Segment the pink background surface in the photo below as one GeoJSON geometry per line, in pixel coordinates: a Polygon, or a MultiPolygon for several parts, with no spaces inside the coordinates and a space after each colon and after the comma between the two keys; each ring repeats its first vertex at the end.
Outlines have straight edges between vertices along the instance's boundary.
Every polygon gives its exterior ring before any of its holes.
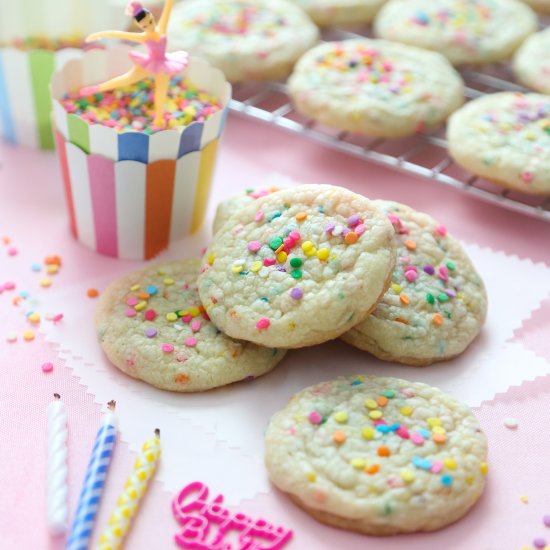
{"type": "MultiPolygon", "coordinates": [[[[83,279],[124,273],[142,264],[97,256],[70,238],[55,155],[0,145],[0,237],[8,235],[19,254],[8,257],[7,246],[0,244],[0,285],[11,279],[17,284],[17,291],[0,293],[0,405],[3,457],[3,490],[0,494],[0,548],[62,549],[63,539],[49,539],[45,525],[45,449],[46,408],[54,391],[61,393],[67,406],[70,430],[69,451],[69,509],[73,512],[101,413],[101,406],[58,357],[58,352],[38,334],[33,342],[24,342],[20,334],[29,327],[20,307],[11,304],[18,291],[54,293],[83,279]],[[41,289],[30,265],[53,253],[61,256],[64,264],[50,289],[41,289]],[[40,368],[44,361],[54,362],[54,371],[46,376],[40,368]],[[19,335],[17,343],[8,344],[4,336],[12,330],[19,335]]],[[[437,533],[378,539],[346,534],[315,522],[275,491],[242,501],[236,509],[295,530],[294,538],[287,548],[362,548],[370,544],[381,549],[459,548],[497,550],[518,548],[531,544],[534,537],[543,536],[550,541],[550,529],[544,527],[540,518],[550,512],[550,477],[547,472],[550,455],[550,375],[501,393],[475,411],[490,443],[488,487],[483,497],[467,518],[437,533]],[[504,417],[515,416],[520,426],[514,431],[503,428],[504,417]],[[530,497],[527,505],[519,500],[522,494],[530,497]]],[[[209,216],[204,225],[208,228],[215,202],[241,189],[261,185],[265,176],[275,170],[304,183],[329,183],[341,185],[373,198],[395,199],[432,214],[462,240],[550,265],[550,224],[505,211],[431,182],[403,175],[327,149],[281,131],[231,116],[222,144],[209,216]]],[[[178,529],[169,509],[173,496],[165,491],[160,483],[153,483],[125,546],[132,549],[176,548],[172,538],[178,529]]],[[[549,361],[550,295],[515,332],[514,340],[549,361]]],[[[103,525],[134,458],[123,440],[118,443],[98,523],[103,525]]],[[[206,228],[195,237],[197,246],[207,244],[208,232],[206,228]]],[[[193,472],[182,472],[181,487],[194,480],[193,472]]],[[[175,246],[170,255],[189,256],[189,251],[175,246]]]]}

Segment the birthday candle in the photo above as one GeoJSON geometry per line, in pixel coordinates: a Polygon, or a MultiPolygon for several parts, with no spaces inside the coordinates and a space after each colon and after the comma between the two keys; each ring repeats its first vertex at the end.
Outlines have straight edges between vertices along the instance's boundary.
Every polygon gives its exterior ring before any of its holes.
{"type": "Polygon", "coordinates": [[[116,438],[117,419],[114,413],[115,401],[108,402],[109,412],[103,417],[97,434],[75,514],[70,533],[66,546],[66,550],[87,550],[90,540],[96,515],[98,510],[116,438]]]}
{"type": "Polygon", "coordinates": [[[65,532],[67,528],[67,495],[68,491],[67,484],[67,417],[64,404],[60,400],[60,395],[55,393],[53,402],[48,406],[47,419],[48,454],[47,459],[47,523],[51,534],[57,535],[65,532]]]}
{"type": "Polygon", "coordinates": [[[146,491],[149,481],[153,476],[161,454],[160,439],[160,431],[155,429],[155,437],[145,442],[142,448],[142,452],[135,462],[132,473],[127,480],[123,492],[118,496],[117,506],[109,518],[108,525],[99,539],[97,550],[116,550],[121,548],[123,540],[130,526],[131,520],[136,513],[142,497],[146,491]]]}

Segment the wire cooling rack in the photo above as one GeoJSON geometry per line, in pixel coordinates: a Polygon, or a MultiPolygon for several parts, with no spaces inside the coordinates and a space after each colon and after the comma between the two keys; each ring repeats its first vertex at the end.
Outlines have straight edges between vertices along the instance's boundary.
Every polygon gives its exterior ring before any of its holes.
{"type": "MultiPolygon", "coordinates": [[[[370,138],[353,133],[331,129],[303,116],[295,110],[286,92],[286,85],[279,82],[268,82],[238,85],[234,87],[232,100],[229,106],[233,112],[292,132],[353,156],[432,180],[488,202],[550,222],[550,197],[533,196],[503,188],[471,173],[455,164],[448,152],[444,127],[430,134],[418,134],[412,137],[400,139],[370,138]]],[[[460,71],[466,83],[465,94],[467,99],[472,99],[488,93],[503,91],[529,91],[514,82],[509,65],[499,64],[478,68],[464,68],[460,71]]],[[[329,40],[352,38],[360,35],[335,29],[323,37],[329,40]]]]}

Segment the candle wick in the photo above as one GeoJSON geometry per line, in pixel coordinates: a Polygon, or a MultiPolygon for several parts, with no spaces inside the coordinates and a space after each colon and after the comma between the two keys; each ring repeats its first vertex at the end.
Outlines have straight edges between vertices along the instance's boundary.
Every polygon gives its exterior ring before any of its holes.
{"type": "Polygon", "coordinates": [[[54,399],[57,400],[61,399],[60,398],[60,394],[56,393],[52,394],[54,395],[54,399]]]}
{"type": "Polygon", "coordinates": [[[155,437],[158,439],[160,438],[160,431],[158,428],[154,430],[155,437]]]}
{"type": "Polygon", "coordinates": [[[110,411],[114,411],[116,407],[116,401],[114,400],[112,400],[108,402],[107,406],[110,411]]]}

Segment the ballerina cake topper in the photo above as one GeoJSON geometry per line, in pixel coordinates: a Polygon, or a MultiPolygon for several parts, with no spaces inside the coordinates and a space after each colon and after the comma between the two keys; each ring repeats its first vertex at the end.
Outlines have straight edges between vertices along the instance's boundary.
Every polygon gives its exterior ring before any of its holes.
{"type": "Polygon", "coordinates": [[[182,71],[188,64],[188,52],[181,51],[166,53],[167,39],[166,34],[174,0],[165,0],[163,11],[157,23],[152,13],[139,2],[135,1],[129,2],[126,8],[126,14],[132,16],[143,32],[138,33],[119,31],[103,31],[91,34],[86,38],[86,42],[91,42],[104,38],[114,38],[144,44],[147,53],[132,51],[128,54],[134,65],[131,69],[121,75],[99,84],[85,87],[80,90],[80,95],[84,96],[108,91],[130,85],[151,76],[154,81],[154,107],[155,117],[153,122],[154,126],[161,128],[165,127],[164,108],[171,76],[182,71]]]}

